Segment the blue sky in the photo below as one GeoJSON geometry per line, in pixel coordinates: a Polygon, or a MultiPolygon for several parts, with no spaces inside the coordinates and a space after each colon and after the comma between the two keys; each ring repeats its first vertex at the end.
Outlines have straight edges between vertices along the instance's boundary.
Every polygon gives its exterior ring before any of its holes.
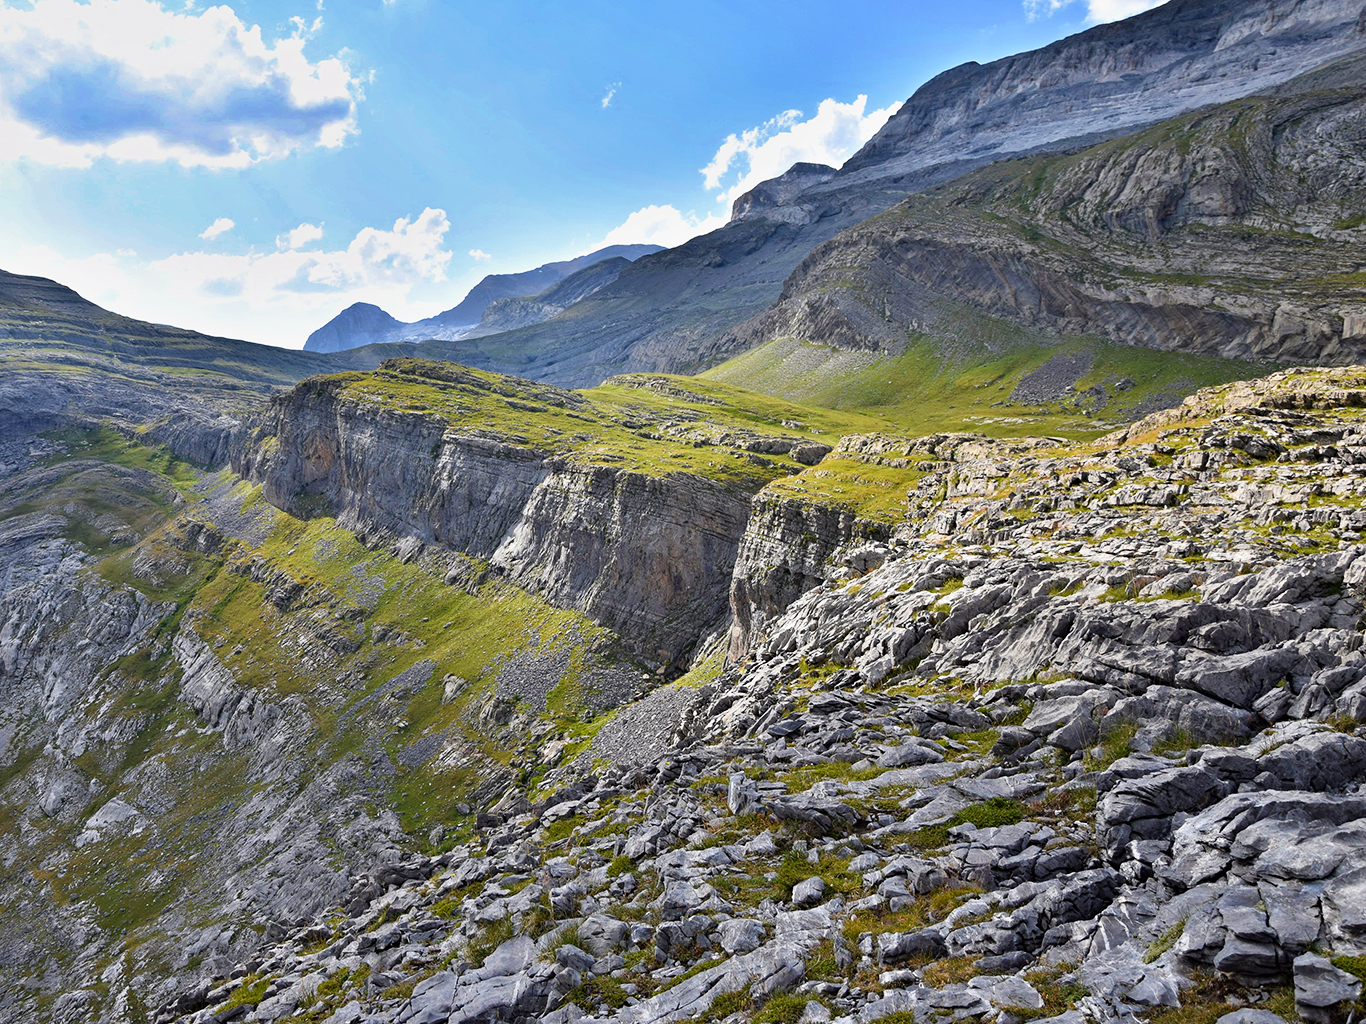
{"type": "Polygon", "coordinates": [[[800,159],[845,160],[924,80],[965,60],[992,60],[1152,6],[1151,0],[974,0],[833,5],[827,2],[494,4],[413,0],[251,0],[212,7],[141,0],[5,0],[0,15],[0,268],[57,277],[103,305],[142,318],[291,347],[353,300],[375,301],[404,320],[452,307],[483,274],[521,270],[616,241],[676,242],[723,222],[731,196],[800,159]]]}

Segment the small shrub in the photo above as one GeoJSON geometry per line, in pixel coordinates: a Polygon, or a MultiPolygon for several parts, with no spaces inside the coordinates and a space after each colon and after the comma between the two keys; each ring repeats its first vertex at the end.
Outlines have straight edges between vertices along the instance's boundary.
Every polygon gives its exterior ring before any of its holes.
{"type": "Polygon", "coordinates": [[[1087,771],[1100,771],[1107,768],[1116,761],[1128,755],[1131,751],[1132,742],[1138,731],[1137,725],[1133,723],[1126,723],[1113,730],[1100,743],[1100,753],[1097,757],[1089,754],[1085,758],[1084,765],[1087,771]]]}
{"type": "Polygon", "coordinates": [[[783,993],[772,996],[753,1017],[753,1024],[796,1024],[809,1002],[809,996],[792,993],[783,993]]]}
{"type": "Polygon", "coordinates": [[[434,903],[429,912],[434,916],[446,920],[454,919],[460,913],[460,902],[450,895],[434,903]]]}
{"type": "Polygon", "coordinates": [[[1331,958],[1332,964],[1366,982],[1366,956],[1340,955],[1331,958]]]}
{"type": "Polygon", "coordinates": [[[752,1002],[749,987],[734,992],[723,993],[714,999],[706,1015],[707,1020],[719,1020],[738,1012],[748,1010],[752,1002]]]}
{"type": "Polygon", "coordinates": [[[468,949],[470,959],[474,966],[482,967],[486,958],[504,942],[513,937],[513,929],[511,919],[506,917],[487,926],[479,937],[471,942],[468,949]]]}

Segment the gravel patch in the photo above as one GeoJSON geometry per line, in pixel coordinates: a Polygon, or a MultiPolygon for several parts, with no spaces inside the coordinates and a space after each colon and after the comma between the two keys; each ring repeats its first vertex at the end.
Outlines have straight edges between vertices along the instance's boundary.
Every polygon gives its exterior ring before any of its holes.
{"type": "Polygon", "coordinates": [[[1060,400],[1070,395],[1078,381],[1089,372],[1094,361],[1094,354],[1088,350],[1074,353],[1063,353],[1053,356],[1043,365],[1023,378],[1010,395],[1009,401],[1016,404],[1033,405],[1060,400]]]}

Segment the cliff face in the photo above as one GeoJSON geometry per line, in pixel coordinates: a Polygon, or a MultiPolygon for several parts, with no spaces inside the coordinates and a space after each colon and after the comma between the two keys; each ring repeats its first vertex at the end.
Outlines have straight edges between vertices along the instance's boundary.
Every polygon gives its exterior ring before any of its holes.
{"type": "Polygon", "coordinates": [[[300,508],[321,500],[352,530],[390,534],[486,560],[491,568],[557,605],[575,608],[620,633],[650,658],[682,662],[700,640],[720,627],[735,553],[746,523],[750,492],[685,474],[657,477],[604,465],[582,465],[524,445],[451,430],[436,416],[398,412],[339,398],[327,379],[308,382],[273,403],[263,439],[244,457],[241,472],[261,481],[266,498],[281,508],[300,508]]]}
{"type": "Polygon", "coordinates": [[[909,201],[817,248],[787,280],[780,304],[745,328],[754,342],[787,335],[848,348],[895,349],[912,333],[952,334],[963,306],[1055,335],[1090,333],[1131,345],[1232,357],[1335,364],[1360,359],[1366,340],[1366,293],[1356,275],[1342,272],[1366,260],[1366,239],[1358,212],[1366,200],[1366,93],[1361,84],[1366,62],[1356,58],[1297,80],[1271,95],[1242,100],[1067,156],[1001,163],[909,201]]]}
{"type": "MultiPolygon", "coordinates": [[[[712,479],[693,473],[619,466],[588,454],[567,454],[512,431],[487,429],[431,411],[405,410],[357,391],[354,378],[312,378],[274,401],[257,434],[244,445],[234,468],[259,483],[268,502],[303,515],[326,510],[356,533],[397,538],[410,554],[424,549],[453,551],[486,562],[490,570],[559,607],[576,609],[619,635],[647,660],[682,664],[731,620],[730,656],[743,657],[751,633],[819,580],[830,557],[855,541],[885,537],[886,528],[836,503],[763,490],[764,478],[712,479]]],[[[776,455],[817,463],[830,447],[784,437],[732,437],[748,449],[731,457],[766,464],[776,455]]],[[[470,391],[499,384],[454,368],[430,371],[467,380],[470,391]]],[[[575,393],[541,388],[543,402],[582,402],[575,393]]],[[[841,440],[836,454],[846,457],[860,446],[858,437],[841,440]]],[[[583,403],[571,418],[555,422],[582,423],[591,409],[583,403]]],[[[690,434],[680,452],[708,443],[690,434]]],[[[402,364],[394,364],[396,379],[409,381],[402,364]]],[[[632,421],[641,434],[662,428],[632,421]]]]}
{"type": "Polygon", "coordinates": [[[825,581],[832,555],[860,540],[885,540],[890,531],[881,524],[861,518],[848,509],[760,493],[753,502],[750,517],[738,551],[730,587],[731,620],[726,653],[731,662],[741,661],[749,652],[754,639],[764,634],[766,627],[803,594],[825,581]]]}
{"type": "Polygon", "coordinates": [[[993,160],[1057,145],[1061,141],[1109,136],[1195,109],[1263,91],[1320,65],[1362,50],[1366,40],[1356,0],[1175,0],[1138,16],[1096,27],[1038,49],[982,65],[971,62],[945,72],[923,85],[841,170],[840,180],[891,178],[935,163],[984,158],[993,160]]]}

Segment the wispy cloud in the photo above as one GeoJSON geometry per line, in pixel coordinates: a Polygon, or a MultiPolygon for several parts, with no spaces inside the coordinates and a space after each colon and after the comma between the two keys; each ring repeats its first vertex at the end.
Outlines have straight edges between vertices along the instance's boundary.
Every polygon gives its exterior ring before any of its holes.
{"type": "MultiPolygon", "coordinates": [[[[1168,0],[1086,0],[1087,8],[1087,15],[1085,20],[1089,23],[1107,23],[1131,17],[1165,4],[1168,0]]],[[[1027,17],[1030,21],[1049,16],[1077,1],[1075,0],[1022,0],[1027,17]]]]}
{"type": "Polygon", "coordinates": [[[671,205],[651,205],[631,213],[624,222],[606,235],[600,245],[651,243],[671,247],[681,244],[689,239],[724,226],[727,217],[712,215],[700,218],[693,212],[684,214],[671,205]]]}
{"type": "Polygon", "coordinates": [[[173,10],[154,0],[35,0],[27,7],[0,6],[0,137],[6,141],[0,159],[27,159],[61,166],[86,166],[101,156],[121,161],[174,161],[184,166],[241,167],[308,147],[338,147],[355,128],[356,103],[362,98],[361,84],[339,56],[312,62],[304,53],[309,38],[322,24],[293,18],[293,34],[267,44],[259,26],[247,26],[228,6],[173,10]]]}
{"type": "Polygon", "coordinates": [[[297,250],[312,242],[320,240],[323,236],[322,226],[304,223],[276,238],[277,250],[297,250]]]}
{"type": "Polygon", "coordinates": [[[235,227],[235,223],[232,219],[225,217],[219,217],[202,232],[200,233],[199,238],[212,241],[235,227]]]}
{"type": "Polygon", "coordinates": [[[477,262],[484,262],[493,259],[491,255],[479,249],[469,249],[469,255],[477,262]]]}
{"type": "MultiPolygon", "coordinates": [[[[444,210],[428,208],[415,217],[397,219],[391,229],[363,227],[344,248],[327,250],[282,249],[231,254],[192,250],[145,262],[132,253],[102,253],[71,259],[46,246],[9,249],[0,238],[0,264],[59,280],[102,305],[125,314],[229,336],[299,347],[311,331],[353,301],[368,301],[413,320],[437,311],[408,305],[414,287],[444,280],[453,255],[443,244],[450,225],[444,210]]],[[[279,235],[287,242],[298,228],[279,235]]]]}
{"type": "Polygon", "coordinates": [[[611,104],[621,85],[620,81],[608,85],[605,93],[600,102],[603,109],[607,109],[611,104]]]}
{"type": "Polygon", "coordinates": [[[851,103],[841,103],[831,98],[821,102],[815,115],[805,121],[800,110],[787,110],[760,125],[727,137],[708,164],[701,170],[707,190],[724,189],[716,199],[727,205],[759,183],[782,174],[796,162],[812,162],[840,166],[883,126],[896,109],[896,105],[866,112],[867,96],[860,95],[851,103]],[[731,175],[738,175],[727,187],[726,182],[731,175]]]}

